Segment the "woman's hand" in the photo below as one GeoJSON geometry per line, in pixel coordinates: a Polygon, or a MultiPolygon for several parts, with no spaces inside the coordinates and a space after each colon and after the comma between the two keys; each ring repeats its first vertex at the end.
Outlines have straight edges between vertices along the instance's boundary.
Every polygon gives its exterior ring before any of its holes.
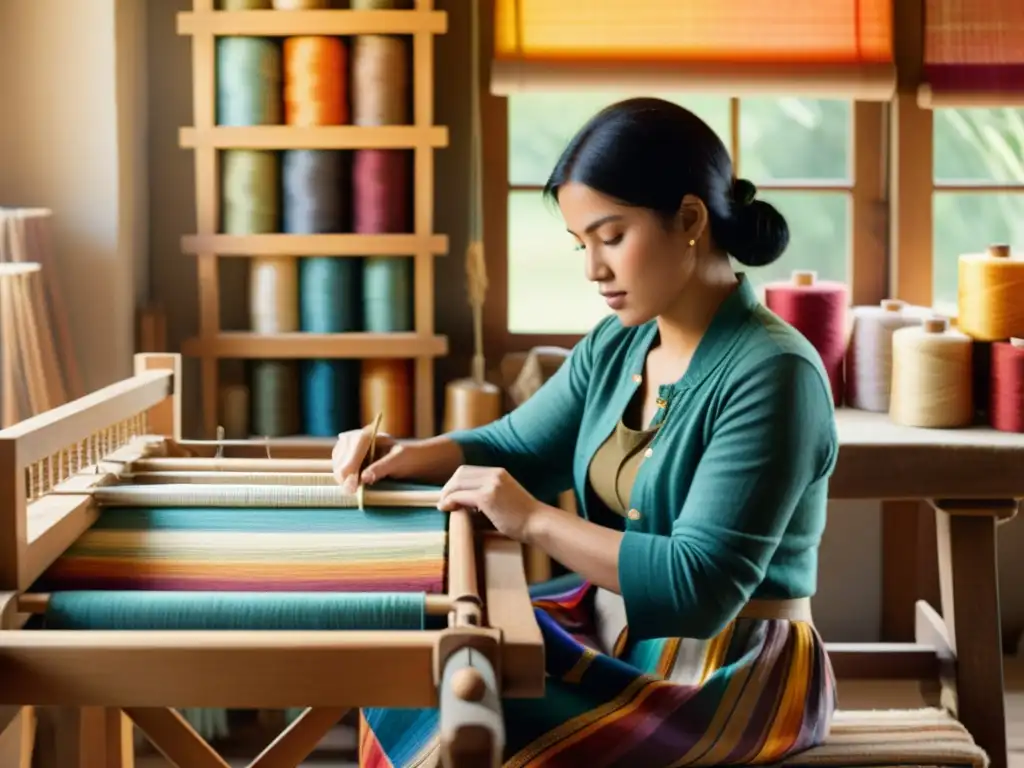
{"type": "Polygon", "coordinates": [[[375,460],[366,469],[361,469],[370,447],[372,428],[368,426],[358,430],[353,430],[340,434],[337,442],[332,451],[332,466],[334,477],[346,493],[354,494],[361,483],[368,485],[388,477],[408,477],[416,472],[417,464],[414,446],[397,442],[388,435],[378,433],[375,442],[375,460]]]}
{"type": "Polygon", "coordinates": [[[543,506],[529,493],[504,469],[463,465],[458,468],[441,491],[438,508],[446,512],[460,508],[475,509],[487,516],[498,531],[512,539],[523,542],[528,536],[530,522],[543,506]]]}

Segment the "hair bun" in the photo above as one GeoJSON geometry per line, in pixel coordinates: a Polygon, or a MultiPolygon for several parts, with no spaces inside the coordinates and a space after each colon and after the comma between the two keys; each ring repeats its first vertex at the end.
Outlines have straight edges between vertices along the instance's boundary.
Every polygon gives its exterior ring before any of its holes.
{"type": "Polygon", "coordinates": [[[754,202],[757,192],[756,186],[750,181],[744,178],[738,178],[734,180],[732,188],[732,196],[735,202],[739,206],[748,206],[754,202]]]}

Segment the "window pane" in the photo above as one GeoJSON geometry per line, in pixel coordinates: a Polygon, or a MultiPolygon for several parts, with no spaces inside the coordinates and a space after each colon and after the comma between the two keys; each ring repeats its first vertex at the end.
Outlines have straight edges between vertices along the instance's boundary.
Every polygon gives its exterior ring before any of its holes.
{"type": "Polygon", "coordinates": [[[740,173],[756,183],[802,180],[848,182],[851,177],[850,167],[852,124],[852,106],[851,101],[788,98],[745,98],[740,100],[740,155],[739,159],[740,173]]]}
{"type": "Polygon", "coordinates": [[[933,167],[935,181],[949,183],[966,182],[1014,185],[1024,185],[1024,108],[943,108],[933,110],[934,160],[933,167]]]}
{"type": "Polygon", "coordinates": [[[747,272],[753,285],[759,287],[770,281],[788,280],[793,270],[815,270],[820,280],[847,281],[851,246],[851,198],[846,192],[792,192],[770,191],[761,193],[761,198],[775,205],[786,218],[790,229],[790,243],[781,258],[771,265],[754,269],[736,265],[737,270],[747,272]]]}
{"type": "Polygon", "coordinates": [[[586,280],[583,253],[575,250],[575,242],[565,229],[563,220],[558,210],[544,202],[538,191],[519,191],[509,193],[508,223],[508,326],[511,333],[586,333],[610,310],[598,294],[596,286],[586,280]]]}
{"type": "MultiPolygon", "coordinates": [[[[511,185],[533,186],[545,183],[566,144],[583,124],[602,108],[617,101],[640,94],[603,93],[525,93],[511,95],[508,100],[509,142],[509,180],[511,185]]],[[[729,98],[714,96],[653,94],[683,105],[705,120],[729,147],[730,127],[729,98]]]]}
{"type": "Polygon", "coordinates": [[[933,197],[933,304],[941,311],[952,314],[956,311],[958,262],[960,254],[984,252],[991,243],[1009,243],[1014,250],[1024,249],[1024,193],[958,193],[936,192],[933,197]]]}

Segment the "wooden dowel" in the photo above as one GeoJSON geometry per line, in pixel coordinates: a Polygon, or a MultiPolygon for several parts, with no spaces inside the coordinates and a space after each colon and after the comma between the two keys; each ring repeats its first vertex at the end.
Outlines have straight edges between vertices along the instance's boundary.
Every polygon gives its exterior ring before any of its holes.
{"type": "Polygon", "coordinates": [[[453,603],[454,611],[449,621],[455,626],[479,625],[481,621],[480,598],[477,575],[475,539],[473,524],[470,511],[462,509],[451,511],[449,519],[448,593],[453,603]]]}

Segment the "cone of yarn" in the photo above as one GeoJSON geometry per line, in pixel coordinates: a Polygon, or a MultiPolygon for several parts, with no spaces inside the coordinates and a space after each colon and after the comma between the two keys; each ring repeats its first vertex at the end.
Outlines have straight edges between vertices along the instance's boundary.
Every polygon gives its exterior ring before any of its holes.
{"type": "Polygon", "coordinates": [[[924,320],[920,326],[907,327],[894,331],[892,339],[892,384],[889,417],[895,423],[907,426],[929,428],[951,428],[968,426],[973,422],[974,410],[972,386],[972,341],[967,335],[949,328],[946,318],[932,317],[924,320]]]}
{"type": "Polygon", "coordinates": [[[220,395],[221,415],[220,420],[225,430],[225,437],[229,439],[248,439],[250,435],[250,395],[248,386],[235,384],[222,386],[220,395]]]}
{"type": "Polygon", "coordinates": [[[402,125],[410,123],[409,115],[410,107],[409,38],[386,35],[359,35],[354,38],[352,46],[352,96],[353,124],[358,125],[402,125]]]}
{"type": "Polygon", "coordinates": [[[409,152],[402,150],[387,150],[365,149],[354,152],[352,171],[353,193],[353,227],[356,232],[368,234],[395,233],[405,233],[410,231],[410,191],[411,157],[409,152]]]}
{"type": "Polygon", "coordinates": [[[361,403],[361,423],[370,424],[379,412],[383,414],[380,426],[381,431],[397,438],[411,437],[414,430],[412,400],[412,378],[410,361],[403,359],[390,359],[371,358],[362,360],[360,385],[361,403]]]}
{"type": "Polygon", "coordinates": [[[359,419],[361,413],[359,396],[360,378],[359,361],[347,359],[301,360],[300,373],[301,383],[302,433],[312,436],[332,437],[342,432],[359,428],[362,424],[359,419]]]}
{"type": "Polygon", "coordinates": [[[347,232],[349,228],[350,195],[349,170],[346,153],[334,150],[289,150],[282,153],[281,166],[282,188],[282,223],[284,232],[290,234],[322,234],[347,232]]]}
{"type": "Polygon", "coordinates": [[[265,38],[241,36],[219,36],[216,43],[216,91],[218,124],[228,126],[246,126],[280,124],[282,115],[281,90],[281,50],[277,41],[265,38]]]}
{"type": "Polygon", "coordinates": [[[1024,277],[1024,259],[1012,254],[1008,245],[992,245],[984,254],[965,254],[960,256],[958,264],[958,310],[957,325],[962,332],[979,341],[997,341],[1015,337],[1024,337],[1024,277]]]}
{"type": "Polygon", "coordinates": [[[254,332],[264,334],[291,333],[299,330],[299,306],[298,259],[287,256],[255,257],[250,260],[250,325],[254,332]]]}
{"type": "Polygon", "coordinates": [[[237,235],[274,233],[279,230],[279,162],[277,153],[264,150],[227,150],[222,153],[221,162],[222,231],[226,234],[237,235]]]}
{"type": "Polygon", "coordinates": [[[991,347],[991,370],[988,421],[994,429],[1005,432],[1024,433],[1024,339],[1015,337],[1006,342],[996,342],[991,347]]]}
{"type": "Polygon", "coordinates": [[[814,271],[797,270],[793,272],[790,281],[770,283],[765,288],[765,305],[773,312],[802,333],[819,353],[830,382],[834,402],[837,406],[842,403],[843,389],[843,367],[847,344],[846,322],[848,302],[848,290],[844,284],[830,281],[819,281],[814,271]]]}
{"type": "Polygon", "coordinates": [[[412,0],[351,0],[350,7],[354,10],[400,10],[412,8],[412,0]]]}
{"type": "Polygon", "coordinates": [[[874,412],[888,412],[890,399],[892,360],[892,333],[902,327],[919,325],[930,312],[923,307],[913,307],[900,300],[888,299],[875,306],[857,306],[852,309],[852,327],[845,362],[845,404],[852,408],[874,412]]]}
{"type": "Polygon", "coordinates": [[[258,10],[266,10],[272,8],[271,0],[219,0],[217,7],[222,10],[229,11],[258,10]]]}
{"type": "Polygon", "coordinates": [[[342,124],[348,122],[346,51],[344,43],[338,37],[322,36],[297,36],[285,38],[283,46],[284,76],[284,107],[286,124],[297,126],[317,126],[342,124]]]}
{"type": "Polygon", "coordinates": [[[295,361],[287,360],[257,360],[251,365],[252,421],[253,434],[263,437],[282,437],[297,434],[299,422],[298,415],[298,367],[295,361]]]}

